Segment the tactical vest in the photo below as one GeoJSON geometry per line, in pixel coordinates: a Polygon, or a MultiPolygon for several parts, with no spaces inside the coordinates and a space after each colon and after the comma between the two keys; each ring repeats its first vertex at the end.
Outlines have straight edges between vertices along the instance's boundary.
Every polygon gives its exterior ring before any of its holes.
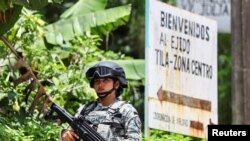
{"type": "Polygon", "coordinates": [[[125,130],[124,123],[122,118],[122,114],[120,111],[121,107],[127,102],[123,101],[117,101],[112,105],[111,106],[104,109],[94,109],[96,108],[98,104],[97,101],[94,101],[90,103],[86,105],[85,105],[80,113],[93,128],[97,130],[103,137],[107,139],[111,137],[122,137],[127,138],[123,135],[125,135],[125,130]]]}

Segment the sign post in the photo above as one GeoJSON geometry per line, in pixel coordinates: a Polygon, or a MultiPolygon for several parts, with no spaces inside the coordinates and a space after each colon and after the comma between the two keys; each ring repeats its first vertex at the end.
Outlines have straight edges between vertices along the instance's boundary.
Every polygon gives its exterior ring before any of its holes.
{"type": "Polygon", "coordinates": [[[218,120],[217,109],[217,25],[216,21],[180,9],[155,0],[148,0],[145,7],[148,8],[146,16],[146,83],[145,120],[146,134],[147,132],[147,127],[203,138],[206,138],[207,125],[212,124],[217,124],[218,120]]]}

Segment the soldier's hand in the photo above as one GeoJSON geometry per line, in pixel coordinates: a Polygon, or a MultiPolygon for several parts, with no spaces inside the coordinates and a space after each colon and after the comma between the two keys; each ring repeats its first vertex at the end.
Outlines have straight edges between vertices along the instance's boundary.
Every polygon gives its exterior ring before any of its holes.
{"type": "Polygon", "coordinates": [[[70,130],[65,130],[64,132],[63,130],[62,136],[62,140],[65,141],[77,141],[75,140],[80,138],[79,137],[74,131],[70,130]]]}

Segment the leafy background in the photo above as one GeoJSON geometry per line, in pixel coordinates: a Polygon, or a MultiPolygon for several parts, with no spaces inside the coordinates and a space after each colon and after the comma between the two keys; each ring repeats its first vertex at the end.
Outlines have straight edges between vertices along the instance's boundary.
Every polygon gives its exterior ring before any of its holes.
{"type": "MultiPolygon", "coordinates": [[[[18,51],[22,52],[25,60],[38,75],[40,81],[44,86],[47,92],[53,99],[57,103],[73,114],[80,105],[96,98],[96,96],[85,78],[84,73],[91,63],[101,60],[110,59],[115,60],[124,67],[129,81],[129,87],[122,96],[122,98],[132,103],[138,110],[143,124],[144,118],[144,68],[144,17],[145,7],[144,2],[131,0],[111,1],[113,0],[39,0],[6,0],[0,2],[0,35],[6,37],[14,46],[18,51]],[[6,11],[15,9],[13,13],[6,11]]],[[[12,82],[21,76],[19,72],[12,69],[16,61],[15,56],[10,51],[4,43],[0,41],[0,139],[4,141],[15,140],[15,141],[52,140],[58,140],[59,132],[69,125],[45,121],[39,113],[42,101],[39,102],[35,110],[31,115],[29,108],[35,97],[37,91],[32,91],[26,103],[24,90],[31,81],[24,82],[15,87],[12,82]]],[[[231,123],[231,94],[230,87],[231,65],[230,40],[230,34],[219,34],[218,64],[219,100],[219,123],[226,124],[231,123]]],[[[149,137],[143,136],[143,140],[183,140],[187,141],[192,140],[206,140],[157,130],[152,130],[149,137]]],[[[174,5],[176,0],[164,0],[164,2],[174,5]]]]}

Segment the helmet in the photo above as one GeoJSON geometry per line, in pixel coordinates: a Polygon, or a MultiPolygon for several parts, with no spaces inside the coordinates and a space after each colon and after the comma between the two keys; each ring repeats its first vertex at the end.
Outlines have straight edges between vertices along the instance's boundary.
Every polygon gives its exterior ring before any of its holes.
{"type": "Polygon", "coordinates": [[[90,82],[90,86],[93,87],[93,80],[97,78],[110,77],[116,79],[120,81],[122,89],[123,88],[127,88],[127,83],[125,75],[125,73],[122,67],[120,67],[117,63],[110,61],[101,61],[93,66],[87,70],[86,75],[87,78],[90,82]]]}

